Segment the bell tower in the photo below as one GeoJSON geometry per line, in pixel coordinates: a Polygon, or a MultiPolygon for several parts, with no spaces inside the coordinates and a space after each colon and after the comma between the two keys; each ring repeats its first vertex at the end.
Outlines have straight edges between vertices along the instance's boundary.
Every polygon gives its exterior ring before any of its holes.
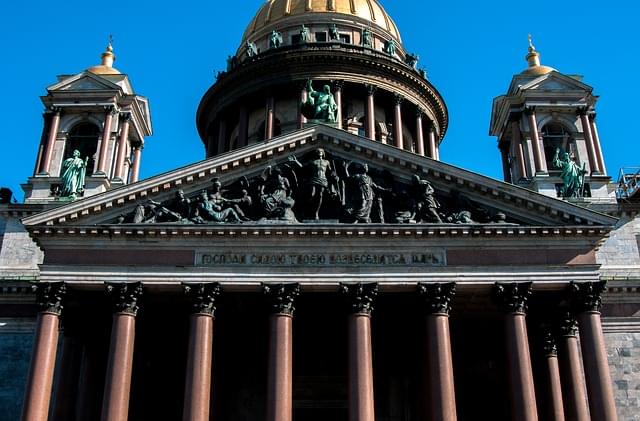
{"type": "Polygon", "coordinates": [[[46,203],[72,200],[93,195],[138,180],[142,150],[147,136],[152,134],[149,106],[147,98],[136,94],[127,75],[112,67],[116,58],[111,41],[101,56],[101,64],[89,68],[77,74],[58,76],[58,82],[47,88],[47,94],[40,98],[45,108],[43,132],[33,174],[23,186],[26,203],[46,203]]]}
{"type": "Polygon", "coordinates": [[[529,35],[529,46],[526,58],[528,66],[524,71],[514,76],[506,94],[494,99],[489,133],[498,138],[498,147],[501,153],[505,181],[525,187],[552,197],[559,197],[578,202],[594,202],[616,200],[606,168],[596,123],[596,105],[598,97],[593,94],[593,88],[582,81],[582,76],[564,74],[551,67],[541,65],[540,56],[529,35]]]}

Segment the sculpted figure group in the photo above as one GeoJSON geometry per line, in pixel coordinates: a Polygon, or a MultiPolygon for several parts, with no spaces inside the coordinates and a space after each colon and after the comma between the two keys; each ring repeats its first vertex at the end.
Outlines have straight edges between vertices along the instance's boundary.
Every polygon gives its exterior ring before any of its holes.
{"type": "Polygon", "coordinates": [[[119,216],[116,223],[150,224],[154,223],[207,224],[278,223],[374,223],[463,224],[486,223],[509,223],[503,213],[492,213],[476,205],[457,191],[451,191],[447,197],[439,198],[435,189],[429,181],[417,175],[406,181],[397,180],[388,172],[370,169],[368,164],[348,161],[329,156],[321,147],[301,157],[291,156],[281,164],[267,167],[263,173],[250,179],[243,177],[224,187],[218,178],[214,178],[209,188],[191,193],[189,198],[182,190],[178,190],[173,198],[162,203],[151,200],[139,204],[131,214],[119,216]]]}

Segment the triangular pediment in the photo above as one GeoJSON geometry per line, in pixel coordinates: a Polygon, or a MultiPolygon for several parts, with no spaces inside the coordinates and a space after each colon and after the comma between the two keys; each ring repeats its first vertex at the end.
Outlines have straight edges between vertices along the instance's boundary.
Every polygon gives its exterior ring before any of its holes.
{"type": "Polygon", "coordinates": [[[96,91],[112,90],[120,91],[123,89],[116,84],[106,79],[93,74],[89,72],[83,72],[81,73],[67,78],[56,84],[49,87],[48,89],[49,93],[58,92],[96,91]]]}
{"type": "Polygon", "coordinates": [[[323,190],[324,197],[319,214],[320,222],[327,224],[360,224],[391,224],[414,226],[481,225],[488,226],[591,226],[608,227],[616,223],[614,218],[512,185],[342,131],[328,126],[320,125],[290,133],[267,142],[259,143],[101,194],[84,199],[26,218],[22,221],[29,229],[37,226],[84,227],[111,225],[134,226],[178,225],[229,226],[260,224],[313,224],[316,203],[311,190],[323,190]],[[204,215],[205,208],[198,196],[204,191],[209,195],[215,194],[212,179],[218,179],[224,188],[208,209],[211,214],[204,215]],[[179,189],[183,192],[188,206],[180,207],[177,197],[179,189]],[[243,210],[246,221],[237,221],[233,214],[240,215],[243,210]],[[324,159],[317,156],[319,148],[325,151],[324,159]],[[195,206],[201,210],[196,214],[192,211],[195,206]],[[234,208],[239,212],[222,212],[234,208]],[[431,195],[427,182],[434,188],[431,195]]]}
{"type": "Polygon", "coordinates": [[[527,91],[560,91],[569,92],[582,91],[587,93],[591,93],[593,88],[572,77],[556,72],[552,72],[530,80],[520,80],[517,76],[514,81],[510,90],[510,95],[517,95],[517,93],[523,93],[527,91]]]}

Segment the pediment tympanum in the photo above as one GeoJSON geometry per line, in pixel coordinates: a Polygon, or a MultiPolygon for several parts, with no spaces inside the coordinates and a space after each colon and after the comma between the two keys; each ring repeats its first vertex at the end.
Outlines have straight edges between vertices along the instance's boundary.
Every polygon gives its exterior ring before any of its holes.
{"type": "Polygon", "coordinates": [[[110,225],[145,227],[187,225],[210,227],[318,224],[331,225],[356,224],[360,225],[449,226],[591,226],[608,227],[616,223],[613,218],[514,186],[386,145],[375,142],[326,126],[314,126],[264,143],[256,144],[152,178],[63,206],[25,219],[25,226],[87,226],[110,225]]]}
{"type": "Polygon", "coordinates": [[[95,75],[89,72],[84,72],[77,75],[67,78],[56,84],[49,87],[48,92],[67,91],[122,91],[121,87],[116,84],[101,77],[95,75]]]}

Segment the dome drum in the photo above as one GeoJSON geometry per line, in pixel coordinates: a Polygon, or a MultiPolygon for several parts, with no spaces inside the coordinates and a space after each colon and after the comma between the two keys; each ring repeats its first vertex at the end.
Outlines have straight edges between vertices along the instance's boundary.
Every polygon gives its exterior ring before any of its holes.
{"type": "MultiPolygon", "coordinates": [[[[361,119],[362,115],[349,111],[348,106],[366,100],[366,86],[371,85],[376,87],[376,121],[381,127],[393,120],[393,97],[402,97],[403,124],[415,131],[415,110],[422,110],[427,129],[433,126],[437,142],[441,141],[447,127],[448,118],[445,104],[436,89],[412,69],[378,52],[371,52],[354,54],[353,50],[309,47],[265,54],[239,64],[230,71],[222,75],[215,85],[211,87],[201,102],[197,116],[198,129],[210,156],[242,146],[245,142],[234,143],[231,134],[239,126],[238,116],[241,111],[250,114],[257,110],[264,122],[265,105],[269,98],[274,98],[277,104],[275,117],[278,122],[278,128],[284,133],[299,129],[297,122],[302,91],[307,80],[314,80],[318,90],[328,81],[341,81],[344,85],[341,94],[343,107],[342,126],[347,131],[347,121],[354,118],[361,119]],[[220,137],[219,123],[224,120],[225,132],[225,143],[210,149],[211,141],[220,137]]],[[[263,141],[255,121],[246,121],[246,141],[263,141]]]]}

